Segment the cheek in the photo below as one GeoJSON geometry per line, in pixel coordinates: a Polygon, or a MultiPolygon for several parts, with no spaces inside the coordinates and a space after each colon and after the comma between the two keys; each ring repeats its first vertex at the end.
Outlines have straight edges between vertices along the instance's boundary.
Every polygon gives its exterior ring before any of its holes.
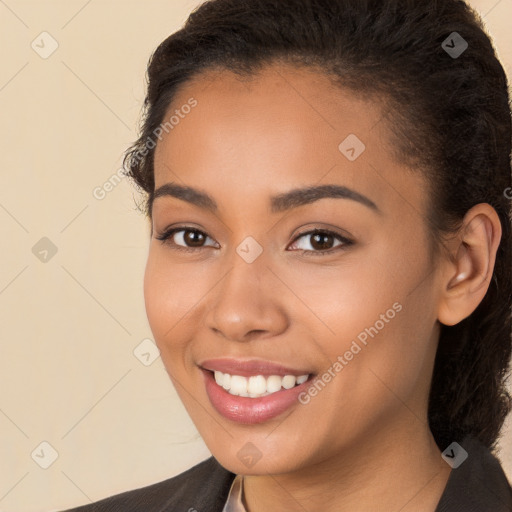
{"type": "MultiPolygon", "coordinates": [[[[370,252],[351,255],[339,265],[325,268],[311,266],[308,270],[300,272],[291,269],[282,269],[283,281],[294,283],[293,290],[300,298],[303,306],[297,300],[296,319],[299,324],[305,321],[312,325],[316,322],[321,330],[317,331],[321,337],[331,339],[328,344],[335,351],[342,349],[360,334],[363,339],[365,330],[372,327],[377,322],[379,331],[390,323],[396,323],[397,309],[399,305],[393,307],[397,302],[402,303],[409,285],[408,281],[414,280],[414,268],[404,269],[400,262],[392,261],[397,255],[389,254],[389,261],[385,262],[386,254],[383,246],[378,259],[370,252]],[[401,276],[397,276],[400,266],[403,270],[401,276]],[[381,314],[386,317],[381,321],[381,314]]],[[[290,300],[295,299],[290,294],[290,300]]]]}
{"type": "Polygon", "coordinates": [[[395,251],[397,244],[382,244],[370,259],[363,261],[359,259],[341,272],[323,276],[321,280],[316,279],[314,284],[305,276],[301,278],[304,286],[310,288],[309,303],[324,325],[329,328],[330,336],[325,329],[316,331],[331,362],[343,357],[343,379],[355,393],[364,392],[366,386],[388,386],[406,394],[425,374],[432,352],[432,333],[435,322],[435,312],[429,263],[427,258],[409,250],[395,251]],[[319,294],[319,282],[322,290],[319,294]]]}
{"type": "Polygon", "coordinates": [[[189,336],[186,329],[190,326],[189,317],[206,292],[201,284],[201,280],[195,275],[191,275],[186,271],[184,266],[170,264],[162,253],[157,250],[150,249],[144,276],[144,297],[147,317],[156,342],[163,355],[167,352],[175,352],[183,349],[189,336]]]}

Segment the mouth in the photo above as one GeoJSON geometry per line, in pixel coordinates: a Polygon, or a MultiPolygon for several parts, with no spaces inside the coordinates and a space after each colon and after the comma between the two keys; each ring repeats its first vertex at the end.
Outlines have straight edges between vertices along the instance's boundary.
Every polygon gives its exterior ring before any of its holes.
{"type": "Polygon", "coordinates": [[[309,385],[316,374],[301,370],[294,370],[271,363],[258,361],[244,362],[232,360],[216,360],[202,363],[199,367],[203,373],[206,390],[210,402],[216,411],[227,419],[240,423],[249,424],[261,423],[278,416],[299,402],[298,397],[309,385]]]}
{"type": "Polygon", "coordinates": [[[240,375],[225,373],[218,371],[213,371],[215,382],[230,394],[236,396],[256,398],[267,396],[285,389],[290,389],[305,382],[310,378],[311,374],[304,374],[299,376],[289,375],[282,376],[280,375],[271,375],[266,377],[263,375],[255,375],[248,377],[240,375]]]}

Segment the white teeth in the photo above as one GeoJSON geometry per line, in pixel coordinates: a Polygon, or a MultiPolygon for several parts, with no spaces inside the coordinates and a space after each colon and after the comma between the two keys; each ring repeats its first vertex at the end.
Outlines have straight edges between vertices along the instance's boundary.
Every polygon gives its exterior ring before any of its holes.
{"type": "Polygon", "coordinates": [[[216,383],[233,395],[245,397],[258,398],[279,391],[283,388],[290,389],[297,385],[301,384],[308,380],[309,374],[299,376],[287,375],[283,377],[278,375],[271,375],[266,378],[261,375],[247,377],[238,375],[232,375],[215,370],[214,374],[216,383]]]}
{"type": "Polygon", "coordinates": [[[222,387],[227,390],[231,389],[230,388],[231,382],[231,375],[226,373],[227,374],[223,374],[223,378],[222,387]]]}
{"type": "Polygon", "coordinates": [[[233,375],[231,378],[230,392],[237,395],[248,394],[248,383],[246,378],[242,376],[237,375],[233,375]]]}
{"type": "Polygon", "coordinates": [[[266,387],[268,392],[272,393],[273,392],[279,391],[281,389],[282,379],[281,377],[276,375],[272,375],[267,378],[267,382],[266,387]]]}
{"type": "Polygon", "coordinates": [[[303,375],[296,378],[297,385],[299,385],[303,383],[308,379],[308,375],[303,375]]]}
{"type": "Polygon", "coordinates": [[[282,384],[285,389],[290,389],[294,387],[296,382],[296,380],[295,376],[291,375],[286,375],[282,380],[282,384]]]}
{"type": "Polygon", "coordinates": [[[266,392],[266,379],[261,374],[256,376],[251,376],[248,381],[247,391],[251,395],[260,395],[266,392]]]}

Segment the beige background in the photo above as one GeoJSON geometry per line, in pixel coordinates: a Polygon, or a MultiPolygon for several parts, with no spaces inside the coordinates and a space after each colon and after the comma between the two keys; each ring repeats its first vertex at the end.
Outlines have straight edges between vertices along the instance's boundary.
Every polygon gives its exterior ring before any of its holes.
{"type": "MultiPolygon", "coordinates": [[[[134,206],[134,188],[124,179],[99,201],[92,192],[107,182],[119,169],[123,152],[134,139],[144,92],[145,64],[154,47],[182,24],[199,0],[54,0],[50,1],[0,0],[0,36],[2,63],[0,70],[0,224],[2,244],[0,274],[0,512],[55,510],[86,503],[125,490],[167,479],[210,455],[178,399],[159,358],[147,367],[133,354],[137,346],[151,335],[144,311],[142,283],[147,247],[146,221],[134,206]],[[45,236],[58,248],[55,256],[43,240],[37,258],[31,249],[45,236]],[[51,462],[51,449],[41,443],[48,442],[59,456],[46,470],[39,466],[51,462]],[[59,44],[53,55],[42,58],[53,46],[59,44]]],[[[512,60],[512,38],[507,20],[512,19],[512,0],[476,0],[472,2],[484,16],[507,70],[512,60]]],[[[501,460],[512,480],[512,430],[502,438],[501,460]]]]}

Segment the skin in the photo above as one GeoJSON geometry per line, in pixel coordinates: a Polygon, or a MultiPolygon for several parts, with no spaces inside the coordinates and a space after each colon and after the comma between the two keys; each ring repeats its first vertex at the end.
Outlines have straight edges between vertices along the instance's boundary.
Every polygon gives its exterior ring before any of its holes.
{"type": "Polygon", "coordinates": [[[265,68],[252,79],[242,81],[228,71],[206,72],[186,84],[169,108],[169,114],[193,96],[199,104],[157,144],[155,158],[156,187],[172,182],[197,188],[211,195],[220,206],[216,214],[171,196],[156,198],[152,208],[152,232],[144,284],[147,314],[162,360],[187,410],[214,457],[231,472],[244,474],[244,500],[247,511],[289,510],[434,512],[451,472],[434,441],[427,422],[427,400],[441,322],[452,326],[471,314],[487,291],[501,234],[498,216],[488,204],[477,205],[468,212],[460,232],[444,241],[444,250],[433,258],[427,226],[428,190],[423,177],[391,159],[386,128],[379,105],[336,87],[316,71],[275,64],[265,68]],[[321,375],[350,348],[352,341],[398,301],[402,308],[306,406],[298,403],[278,417],[257,425],[245,425],[223,418],[210,404],[197,363],[217,356],[268,360],[321,375]],[[354,200],[328,198],[282,213],[271,213],[269,197],[298,187],[321,184],[341,184],[369,197],[379,208],[379,213],[354,200]],[[172,248],[188,246],[180,231],[165,243],[155,238],[171,226],[190,226],[208,235],[191,253],[172,248]],[[355,242],[341,250],[338,239],[327,240],[328,255],[311,254],[320,250],[311,235],[296,237],[314,228],[329,228],[355,242]],[[350,134],[356,134],[367,149],[351,163],[337,147],[350,134]],[[235,250],[250,235],[263,247],[263,253],[250,265],[235,250]],[[249,469],[236,454],[250,441],[261,453],[261,459],[249,469]]]}

